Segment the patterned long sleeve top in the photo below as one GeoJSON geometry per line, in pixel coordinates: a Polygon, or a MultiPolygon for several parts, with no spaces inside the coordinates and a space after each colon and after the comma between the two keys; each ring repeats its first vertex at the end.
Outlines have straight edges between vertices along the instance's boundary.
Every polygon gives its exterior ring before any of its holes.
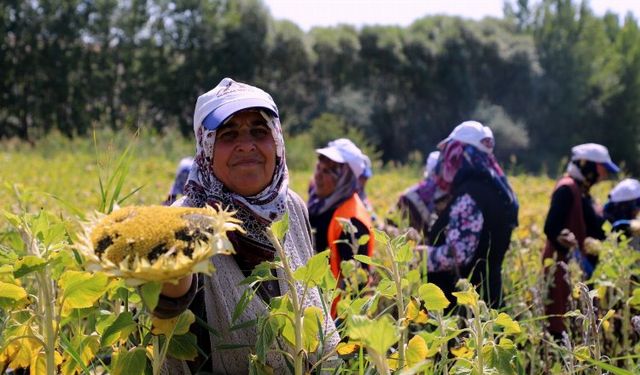
{"type": "Polygon", "coordinates": [[[472,260],[477,250],[484,222],[484,218],[482,213],[475,201],[469,194],[464,194],[456,199],[452,204],[449,215],[449,222],[445,230],[445,244],[438,246],[430,246],[428,256],[428,271],[432,272],[449,271],[469,264],[472,260]]]}

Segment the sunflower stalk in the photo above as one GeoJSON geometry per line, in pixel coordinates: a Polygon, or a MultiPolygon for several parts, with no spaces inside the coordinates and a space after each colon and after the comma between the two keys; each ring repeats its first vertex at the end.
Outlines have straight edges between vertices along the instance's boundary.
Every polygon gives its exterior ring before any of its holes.
{"type": "MultiPolygon", "coordinates": [[[[54,327],[54,323],[57,319],[54,312],[55,296],[52,294],[55,289],[47,267],[45,267],[35,273],[37,281],[39,285],[38,292],[38,312],[40,324],[40,333],[43,338],[44,350],[46,355],[45,359],[47,375],[54,375],[56,370],[55,359],[55,342],[56,336],[54,327]]],[[[18,229],[26,248],[28,254],[42,258],[42,255],[36,239],[32,232],[28,229],[28,225],[22,218],[22,224],[18,229]]]]}
{"type": "Polygon", "coordinates": [[[287,284],[291,293],[291,299],[293,307],[293,313],[294,317],[293,322],[295,335],[294,350],[294,375],[303,375],[304,359],[305,352],[303,338],[303,316],[304,312],[301,303],[302,302],[298,295],[296,282],[293,270],[285,253],[281,242],[288,228],[288,215],[285,215],[281,220],[274,223],[266,232],[269,239],[276,249],[276,253],[281,260],[287,284]]]}
{"type": "MultiPolygon", "coordinates": [[[[392,264],[392,272],[396,290],[396,303],[399,316],[405,316],[405,310],[404,297],[402,287],[402,277],[398,263],[394,261],[392,264]]],[[[405,365],[407,334],[407,329],[403,327],[403,323],[400,319],[398,323],[401,332],[400,341],[398,346],[399,352],[399,368],[403,368],[405,365]]],[[[394,252],[389,241],[386,246],[390,253],[394,252]]]]}

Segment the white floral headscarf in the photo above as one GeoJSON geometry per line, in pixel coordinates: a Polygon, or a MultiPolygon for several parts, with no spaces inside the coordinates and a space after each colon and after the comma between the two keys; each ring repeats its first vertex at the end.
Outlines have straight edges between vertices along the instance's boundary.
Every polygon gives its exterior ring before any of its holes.
{"type": "Polygon", "coordinates": [[[253,196],[243,196],[227,189],[224,185],[215,175],[213,169],[213,159],[216,135],[216,130],[207,130],[201,124],[195,128],[196,143],[197,147],[194,165],[190,172],[185,189],[186,198],[184,204],[188,206],[201,207],[206,204],[213,205],[220,203],[225,208],[237,211],[236,216],[240,219],[248,237],[266,245],[270,244],[264,233],[264,229],[274,221],[282,217],[286,209],[286,202],[288,187],[288,170],[286,165],[284,141],[279,119],[262,110],[258,111],[266,120],[276,145],[276,159],[274,175],[272,181],[264,190],[253,196]]]}

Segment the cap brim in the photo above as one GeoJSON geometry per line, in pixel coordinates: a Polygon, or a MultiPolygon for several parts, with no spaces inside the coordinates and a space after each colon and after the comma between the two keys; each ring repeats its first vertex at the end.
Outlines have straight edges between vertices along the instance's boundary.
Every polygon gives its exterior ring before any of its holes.
{"type": "Polygon", "coordinates": [[[451,139],[452,138],[448,137],[442,140],[437,144],[437,148],[441,150],[446,144],[446,143],[450,141],[451,139]]]}
{"type": "Polygon", "coordinates": [[[345,160],[343,156],[339,151],[334,148],[330,147],[325,147],[327,148],[322,148],[314,150],[317,152],[317,153],[326,157],[335,162],[340,163],[345,163],[345,160]]]}
{"type": "Polygon", "coordinates": [[[617,174],[618,173],[620,172],[620,168],[615,164],[612,162],[604,162],[606,163],[603,163],[608,172],[617,174]]]}
{"type": "Polygon", "coordinates": [[[260,98],[243,98],[238,100],[232,101],[224,104],[215,109],[205,117],[202,124],[206,130],[215,130],[227,120],[233,114],[242,110],[252,108],[261,108],[266,110],[273,116],[278,117],[278,115],[272,104],[268,101],[260,98]]]}

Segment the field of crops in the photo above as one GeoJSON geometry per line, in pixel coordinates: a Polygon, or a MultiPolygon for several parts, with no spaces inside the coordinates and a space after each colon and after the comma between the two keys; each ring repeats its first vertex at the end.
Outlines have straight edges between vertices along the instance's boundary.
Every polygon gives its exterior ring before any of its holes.
{"type": "MultiPolygon", "coordinates": [[[[33,146],[10,142],[0,145],[0,218],[0,369],[26,367],[34,374],[107,372],[117,374],[156,373],[165,355],[190,359],[194,354],[187,328],[194,317],[185,313],[171,323],[160,324],[143,307],[147,291],[125,286],[122,281],[85,271],[80,257],[70,244],[77,240],[82,221],[94,210],[106,212],[113,203],[127,197],[120,205],[148,205],[161,203],[168,193],[179,158],[193,154],[193,147],[188,141],[164,136],[146,136],[132,142],[130,136],[104,133],[91,140],[67,140],[56,135],[33,146]]],[[[573,290],[572,311],[566,316],[573,332],[560,343],[544,335],[544,304],[547,283],[539,256],[545,239],[541,232],[554,181],[547,177],[521,174],[509,177],[521,203],[519,222],[503,268],[506,307],[498,312],[487,308],[472,288],[463,286],[455,301],[449,302],[460,306],[461,315],[443,315],[446,300],[420,275],[420,264],[403,237],[379,241],[373,261],[380,274],[376,290],[358,290],[358,282],[348,283],[342,303],[348,319],[340,335],[350,339],[339,347],[340,364],[330,360],[313,370],[335,368],[341,373],[536,374],[630,374],[640,372],[638,337],[633,328],[634,316],[640,306],[640,288],[636,289],[638,254],[611,238],[602,245],[599,266],[588,283],[582,283],[577,265],[570,263],[573,290]]],[[[401,191],[421,178],[421,165],[377,168],[366,189],[379,217],[384,217],[401,191]]],[[[304,197],[312,169],[290,170],[292,188],[304,197]]],[[[286,333],[299,328],[282,323],[270,326],[270,335],[281,336],[293,346],[293,340],[286,333]]],[[[270,341],[260,336],[256,342],[256,373],[269,373],[258,364],[270,341]]],[[[288,155],[290,163],[297,157],[308,160],[295,165],[307,165],[315,156],[302,153],[302,147],[290,147],[297,152],[288,155]]],[[[614,182],[605,182],[593,192],[601,203],[614,182]]],[[[317,337],[305,337],[304,350],[310,354],[318,350],[317,337]]],[[[304,326],[307,335],[312,335],[314,329],[304,326]]],[[[314,280],[296,280],[312,286],[314,280]]],[[[285,314],[309,313],[290,311],[285,314]]]]}

